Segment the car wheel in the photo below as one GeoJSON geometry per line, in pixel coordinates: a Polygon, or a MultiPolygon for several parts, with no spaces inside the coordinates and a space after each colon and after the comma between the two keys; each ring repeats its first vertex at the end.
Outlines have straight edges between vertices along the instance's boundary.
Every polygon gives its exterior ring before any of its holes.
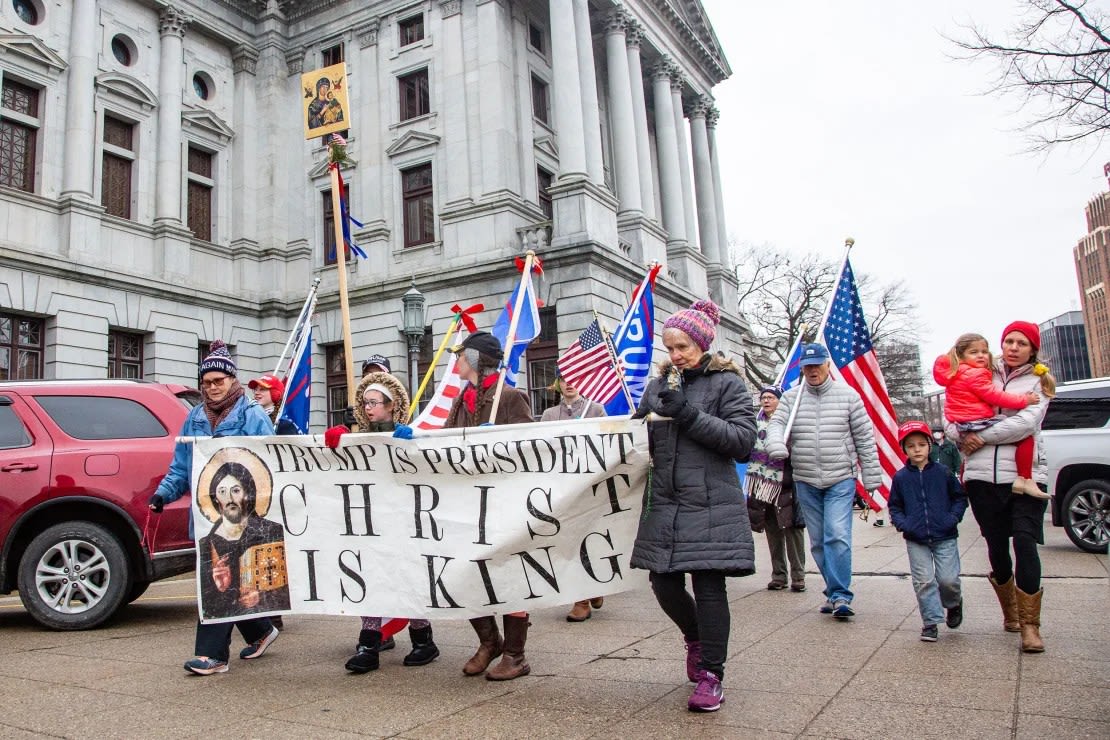
{"type": "Polygon", "coordinates": [[[1070,488],[1063,501],[1062,509],[1065,531],[1075,545],[1086,552],[1095,553],[1106,553],[1110,542],[1110,483],[1093,479],[1080,482],[1070,488]]]}
{"type": "Polygon", "coordinates": [[[122,546],[111,532],[102,526],[86,521],[75,521],[54,525],[34,538],[23,555],[19,570],[19,590],[22,602],[34,619],[45,626],[60,630],[81,630],[96,627],[113,615],[122,604],[131,587],[130,566],[122,546]]]}
{"type": "Polygon", "coordinates": [[[131,603],[138,599],[146,592],[150,585],[150,581],[137,581],[132,584],[126,599],[127,603],[131,603]]]}

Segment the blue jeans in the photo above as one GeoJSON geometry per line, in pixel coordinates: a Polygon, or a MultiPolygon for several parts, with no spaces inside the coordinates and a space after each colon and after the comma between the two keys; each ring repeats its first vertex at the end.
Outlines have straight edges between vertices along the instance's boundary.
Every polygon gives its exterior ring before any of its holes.
{"type": "Polygon", "coordinates": [[[953,538],[928,545],[906,540],[912,582],[916,595],[923,626],[936,625],[944,621],[944,609],[955,607],[961,602],[960,563],[957,539],[953,538]]]}
{"type": "Polygon", "coordinates": [[[798,499],[801,503],[810,539],[812,556],[826,582],[825,595],[829,602],[843,601],[851,602],[854,595],[850,589],[852,570],[851,557],[852,509],[856,488],[856,480],[852,477],[822,489],[795,479],[795,488],[798,499]]]}

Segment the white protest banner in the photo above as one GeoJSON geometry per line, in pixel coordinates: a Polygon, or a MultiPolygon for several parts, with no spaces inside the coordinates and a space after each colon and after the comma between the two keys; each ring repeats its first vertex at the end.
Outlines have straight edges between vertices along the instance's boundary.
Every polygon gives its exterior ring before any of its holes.
{"type": "Polygon", "coordinates": [[[247,615],[302,613],[441,619],[456,619],[537,609],[620,592],[643,584],[643,573],[631,574],[628,564],[637,529],[648,466],[646,430],[642,422],[618,417],[429,432],[407,441],[384,434],[347,434],[333,452],[317,436],[195,439],[193,457],[193,517],[198,540],[198,604],[204,622],[229,621],[247,615]]]}

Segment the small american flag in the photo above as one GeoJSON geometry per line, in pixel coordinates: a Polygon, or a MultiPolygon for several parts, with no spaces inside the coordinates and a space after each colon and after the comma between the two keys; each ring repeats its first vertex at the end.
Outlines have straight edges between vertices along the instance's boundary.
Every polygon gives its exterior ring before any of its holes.
{"type": "Polygon", "coordinates": [[[558,359],[557,364],[561,377],[570,385],[577,389],[582,396],[598,404],[605,404],[621,391],[621,380],[619,372],[614,367],[608,348],[596,318],[569,348],[558,359]]]}

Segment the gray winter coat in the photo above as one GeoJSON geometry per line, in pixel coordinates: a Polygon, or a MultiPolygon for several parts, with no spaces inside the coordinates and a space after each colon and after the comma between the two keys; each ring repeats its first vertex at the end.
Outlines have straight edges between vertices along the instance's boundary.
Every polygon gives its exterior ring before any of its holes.
{"type": "Polygon", "coordinates": [[[771,458],[782,459],[789,455],[792,465],[794,479],[822,489],[855,477],[857,459],[861,469],[864,488],[869,491],[877,490],[882,482],[873,426],[858,393],[844,382],[829,378],[819,386],[813,386],[804,380],[784,394],[768,426],[766,448],[771,458]],[[789,438],[789,451],[784,441],[784,432],[794,403],[800,403],[789,438]]]}
{"type": "MultiPolygon", "coordinates": [[[[683,371],[683,388],[688,406],[698,411],[688,423],[659,419],[649,422],[649,447],[652,457],[650,488],[645,492],[642,515],[630,566],[660,573],[714,570],[735,576],[752,574],[755,569],[753,540],[735,463],[747,459],[755,441],[755,425],[751,397],[734,362],[709,355],[698,368],[683,371]]],[[[653,379],[645,390],[638,414],[657,407],[659,393],[666,388],[669,363],[661,367],[661,377],[653,379]]]]}

